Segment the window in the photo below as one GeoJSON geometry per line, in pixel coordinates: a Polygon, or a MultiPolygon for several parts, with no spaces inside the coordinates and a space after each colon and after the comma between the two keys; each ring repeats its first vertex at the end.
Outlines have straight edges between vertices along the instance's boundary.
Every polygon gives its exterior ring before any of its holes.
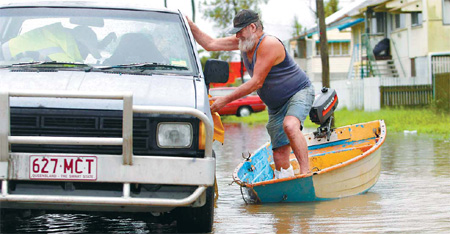
{"type": "Polygon", "coordinates": [[[413,12],[415,13],[411,13],[411,20],[412,26],[417,26],[422,25],[422,13],[420,12],[413,12]]]}
{"type": "Polygon", "coordinates": [[[443,23],[449,25],[450,23],[450,0],[443,0],[443,23]]]}
{"type": "MultiPolygon", "coordinates": [[[[337,42],[329,41],[328,46],[328,50],[329,56],[344,56],[349,55],[349,52],[350,42],[337,42]]],[[[320,44],[318,41],[316,44],[316,55],[319,56],[320,56],[320,44]]]]}
{"type": "Polygon", "coordinates": [[[333,52],[329,54],[336,55],[341,55],[341,48],[340,50],[341,45],[340,44],[342,43],[331,43],[331,46],[330,47],[332,51],[333,52]]]}
{"type": "Polygon", "coordinates": [[[394,30],[399,29],[401,29],[405,27],[405,14],[396,14],[391,17],[393,17],[392,24],[393,22],[393,27],[392,27],[394,30]]]}
{"type": "Polygon", "coordinates": [[[416,68],[415,63],[416,65],[415,61],[415,58],[411,58],[411,77],[416,77],[416,68]]]}
{"type": "Polygon", "coordinates": [[[377,12],[374,15],[373,19],[372,17],[371,33],[373,34],[384,33],[385,31],[386,20],[385,18],[386,14],[382,12],[377,12]]]}
{"type": "Polygon", "coordinates": [[[341,46],[342,55],[349,55],[350,53],[349,49],[350,45],[350,43],[342,43],[341,46]]]}

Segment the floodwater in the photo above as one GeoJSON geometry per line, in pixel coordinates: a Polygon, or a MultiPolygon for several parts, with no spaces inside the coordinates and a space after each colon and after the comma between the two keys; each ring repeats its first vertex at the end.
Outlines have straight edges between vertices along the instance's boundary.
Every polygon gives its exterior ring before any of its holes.
{"type": "MultiPolygon", "coordinates": [[[[264,125],[226,124],[225,144],[214,143],[217,159],[217,178],[219,190],[219,197],[216,204],[214,229],[213,233],[322,233],[326,232],[341,233],[355,232],[360,233],[398,232],[405,233],[442,233],[450,231],[450,141],[436,139],[429,136],[399,133],[390,133],[388,128],[388,136],[382,148],[382,171],[378,182],[368,193],[330,201],[292,204],[270,204],[266,205],[246,204],[242,197],[239,186],[232,182],[232,171],[243,160],[242,155],[247,156],[249,152],[253,152],[269,139],[264,125]]],[[[130,233],[175,232],[174,222],[168,224],[147,222],[144,216],[125,217],[121,215],[65,214],[38,214],[32,213],[29,217],[21,218],[19,216],[3,218],[2,225],[2,232],[33,233],[130,233]]]]}

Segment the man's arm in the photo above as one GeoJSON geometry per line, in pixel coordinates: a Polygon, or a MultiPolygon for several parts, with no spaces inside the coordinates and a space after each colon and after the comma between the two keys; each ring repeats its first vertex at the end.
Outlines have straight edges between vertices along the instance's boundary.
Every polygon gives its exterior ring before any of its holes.
{"type": "Polygon", "coordinates": [[[213,38],[199,29],[195,23],[191,21],[188,17],[186,17],[192,32],[195,39],[202,47],[208,51],[227,51],[238,50],[239,41],[235,36],[231,36],[222,38],[213,38]]]}
{"type": "Polygon", "coordinates": [[[234,91],[230,94],[226,96],[213,98],[214,102],[211,107],[211,111],[215,112],[221,109],[228,103],[240,98],[253,92],[262,87],[266,77],[272,67],[282,62],[286,56],[285,54],[283,45],[274,37],[266,37],[261,43],[257,52],[257,59],[255,64],[252,78],[247,82],[241,85],[234,91]]]}

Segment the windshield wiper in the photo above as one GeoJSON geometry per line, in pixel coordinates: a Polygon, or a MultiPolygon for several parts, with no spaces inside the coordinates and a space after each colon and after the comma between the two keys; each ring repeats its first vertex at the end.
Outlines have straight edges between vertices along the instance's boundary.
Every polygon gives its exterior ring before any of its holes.
{"type": "Polygon", "coordinates": [[[157,63],[134,63],[136,64],[131,64],[117,65],[99,68],[101,70],[116,70],[114,69],[121,70],[125,69],[134,70],[139,70],[143,71],[148,70],[187,70],[189,69],[185,66],[180,66],[167,64],[157,63]]]}
{"type": "Polygon", "coordinates": [[[90,71],[93,67],[87,64],[75,62],[68,62],[48,61],[35,61],[33,62],[28,62],[11,64],[9,67],[18,68],[27,68],[27,69],[31,68],[40,69],[44,68],[61,69],[82,69],[86,71],[90,71]]]}

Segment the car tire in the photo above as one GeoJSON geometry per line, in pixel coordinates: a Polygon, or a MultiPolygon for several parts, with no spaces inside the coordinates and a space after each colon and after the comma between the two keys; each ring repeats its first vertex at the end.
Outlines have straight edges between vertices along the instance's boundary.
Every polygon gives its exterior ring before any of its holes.
{"type": "Polygon", "coordinates": [[[251,108],[247,106],[242,106],[244,107],[240,107],[237,112],[237,116],[240,117],[244,117],[249,116],[252,112],[251,108]]]}
{"type": "Polygon", "coordinates": [[[177,233],[211,233],[212,229],[214,217],[214,192],[215,186],[206,188],[206,202],[204,206],[200,207],[187,207],[177,208],[176,216],[177,224],[177,233]]]}

